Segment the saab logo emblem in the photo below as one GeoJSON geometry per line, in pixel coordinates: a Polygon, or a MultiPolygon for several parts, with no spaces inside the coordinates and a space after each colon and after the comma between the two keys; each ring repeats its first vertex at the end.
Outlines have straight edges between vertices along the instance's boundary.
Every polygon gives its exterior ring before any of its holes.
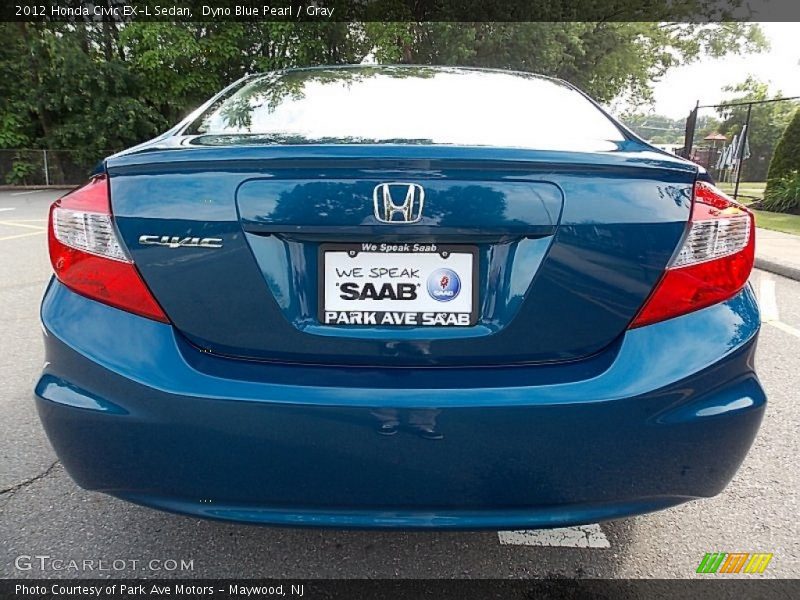
{"type": "Polygon", "coordinates": [[[141,245],[154,245],[163,246],[174,249],[184,247],[211,248],[221,248],[223,244],[223,239],[210,237],[206,238],[194,237],[166,236],[148,235],[143,235],[138,238],[141,245]]]}
{"type": "Polygon", "coordinates": [[[750,574],[763,573],[773,557],[773,553],[706,553],[697,568],[696,572],[704,574],[732,574],[745,573],[750,574]]]}
{"type": "Polygon", "coordinates": [[[434,271],[430,274],[427,280],[427,288],[429,295],[437,301],[446,302],[450,301],[457,297],[460,291],[461,285],[460,279],[457,273],[450,269],[442,268],[434,271]]]}
{"type": "Polygon", "coordinates": [[[425,195],[422,186],[412,183],[391,182],[380,184],[373,189],[374,216],[381,223],[402,223],[409,224],[419,222],[422,217],[425,195]]]}

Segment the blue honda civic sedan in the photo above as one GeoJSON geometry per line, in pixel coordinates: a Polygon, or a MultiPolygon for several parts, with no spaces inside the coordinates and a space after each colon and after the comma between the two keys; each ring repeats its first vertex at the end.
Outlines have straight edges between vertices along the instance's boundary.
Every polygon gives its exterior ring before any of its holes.
{"type": "Polygon", "coordinates": [[[261,524],[417,528],[505,528],[565,526],[643,513],[718,494],[733,477],[756,435],[767,402],[753,366],[760,316],[748,279],[754,260],[754,216],[720,192],[699,166],[649,146],[567,82],[523,73],[459,68],[363,66],[290,70],[247,77],[221,92],[170,132],[106,159],[89,182],[53,203],[49,220],[49,250],[54,273],[41,306],[47,360],[34,392],[40,418],[63,465],[80,486],[147,506],[196,516],[261,524]]]}

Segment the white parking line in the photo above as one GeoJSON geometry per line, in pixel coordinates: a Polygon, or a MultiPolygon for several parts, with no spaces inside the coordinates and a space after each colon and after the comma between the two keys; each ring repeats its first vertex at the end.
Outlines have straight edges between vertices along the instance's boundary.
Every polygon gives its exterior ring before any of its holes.
{"type": "Polygon", "coordinates": [[[25,233],[21,234],[13,235],[2,237],[0,237],[0,241],[6,241],[28,237],[42,234],[46,232],[43,228],[42,230],[25,233]]]}
{"type": "Polygon", "coordinates": [[[33,225],[20,221],[6,221],[0,220],[0,225],[24,228],[26,229],[45,230],[46,228],[39,225],[33,225]]]}
{"type": "Polygon", "coordinates": [[[800,329],[795,328],[780,321],[768,321],[769,325],[770,325],[794,336],[795,337],[800,338],[800,329]]]}
{"type": "Polygon", "coordinates": [[[795,337],[800,338],[800,330],[780,321],[779,312],[777,302],[775,280],[765,273],[761,273],[759,283],[759,291],[758,295],[761,312],[761,321],[785,332],[795,337]]]}
{"type": "Polygon", "coordinates": [[[760,278],[759,289],[759,296],[761,312],[761,322],[766,323],[779,320],[779,316],[775,288],[775,280],[763,273],[760,278]]]}
{"type": "Polygon", "coordinates": [[[590,548],[610,548],[611,544],[598,524],[589,524],[575,527],[535,530],[498,531],[499,543],[503,545],[550,546],[559,547],[590,548]]]}
{"type": "Polygon", "coordinates": [[[14,207],[3,207],[5,208],[0,208],[0,212],[4,212],[16,210],[16,208],[14,207]]]}
{"type": "Polygon", "coordinates": [[[13,196],[18,196],[31,194],[40,192],[45,190],[29,190],[31,191],[27,191],[12,193],[9,195],[13,196]]]}

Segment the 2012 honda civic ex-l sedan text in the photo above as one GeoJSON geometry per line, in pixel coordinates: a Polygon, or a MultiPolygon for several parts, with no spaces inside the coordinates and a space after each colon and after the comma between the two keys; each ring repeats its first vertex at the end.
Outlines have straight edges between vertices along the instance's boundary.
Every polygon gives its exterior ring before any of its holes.
{"type": "Polygon", "coordinates": [[[55,273],[42,304],[47,359],[35,391],[40,418],[65,468],[81,486],[148,506],[205,517],[256,523],[371,527],[496,528],[561,526],[642,513],[717,494],[731,480],[753,440],[765,409],[765,396],[752,366],[760,317],[748,279],[755,258],[753,215],[723,195],[697,165],[649,147],[568,83],[527,74],[454,68],[364,66],[286,71],[247,78],[231,86],[166,135],[106,159],[90,182],[55,202],[50,213],[49,251],[55,273]]]}

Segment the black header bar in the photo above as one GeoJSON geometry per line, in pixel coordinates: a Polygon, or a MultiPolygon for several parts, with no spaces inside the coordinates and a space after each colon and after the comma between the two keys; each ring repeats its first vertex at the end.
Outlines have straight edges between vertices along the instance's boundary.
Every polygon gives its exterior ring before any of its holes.
{"type": "Polygon", "coordinates": [[[800,3],[796,0],[90,0],[4,0],[0,6],[0,20],[33,22],[150,21],[196,21],[205,22],[228,21],[295,22],[435,22],[587,22],[610,21],[688,22],[752,21],[800,21],[800,3]]]}
{"type": "Polygon", "coordinates": [[[195,599],[231,600],[280,598],[314,600],[447,599],[469,600],[576,599],[620,600],[673,598],[751,600],[782,598],[797,598],[800,594],[800,580],[729,579],[713,574],[690,580],[605,580],[601,579],[489,580],[322,580],[182,580],[168,579],[156,580],[76,579],[0,580],[0,597],[4,600],[64,600],[195,599]]]}

